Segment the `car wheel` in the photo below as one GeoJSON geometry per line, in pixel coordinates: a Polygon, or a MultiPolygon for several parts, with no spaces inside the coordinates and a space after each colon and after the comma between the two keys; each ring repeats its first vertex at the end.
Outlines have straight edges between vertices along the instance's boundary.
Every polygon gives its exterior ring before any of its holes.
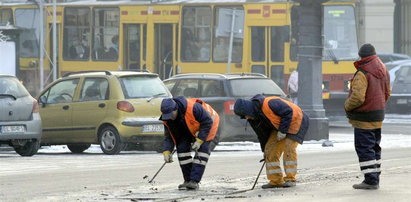
{"type": "Polygon", "coordinates": [[[117,131],[114,127],[110,126],[107,126],[101,130],[99,134],[99,138],[100,146],[102,150],[105,154],[107,154],[111,155],[120,153],[124,148],[124,144],[122,143],[119,135],[117,131]]]}
{"type": "Polygon", "coordinates": [[[32,156],[37,153],[37,152],[40,147],[40,141],[36,140],[32,140],[34,141],[27,141],[24,145],[20,146],[21,145],[15,146],[14,147],[15,152],[22,156],[32,156]]]}
{"type": "Polygon", "coordinates": [[[74,145],[70,144],[66,146],[68,147],[68,149],[73,153],[78,154],[83,152],[88,149],[91,145],[92,144],[76,144],[74,145]]]}

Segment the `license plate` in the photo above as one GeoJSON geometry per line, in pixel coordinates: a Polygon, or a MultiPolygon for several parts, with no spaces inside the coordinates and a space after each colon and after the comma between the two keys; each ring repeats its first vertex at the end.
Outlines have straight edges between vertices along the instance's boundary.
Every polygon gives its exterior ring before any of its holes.
{"type": "Polygon", "coordinates": [[[397,104],[407,104],[407,99],[398,99],[397,102],[397,104]]]}
{"type": "Polygon", "coordinates": [[[164,132],[164,126],[161,124],[154,124],[150,125],[143,125],[142,132],[164,132]]]}
{"type": "Polygon", "coordinates": [[[25,127],[23,126],[2,126],[1,129],[1,133],[21,133],[25,132],[25,127]]]}

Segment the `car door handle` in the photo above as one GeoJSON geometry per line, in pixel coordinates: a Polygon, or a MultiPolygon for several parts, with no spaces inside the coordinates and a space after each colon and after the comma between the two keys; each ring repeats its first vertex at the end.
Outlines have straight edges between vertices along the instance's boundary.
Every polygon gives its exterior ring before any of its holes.
{"type": "Polygon", "coordinates": [[[98,106],[101,108],[104,108],[105,106],[105,104],[104,103],[100,103],[98,106]]]}
{"type": "Polygon", "coordinates": [[[64,110],[68,110],[70,108],[68,107],[70,106],[66,105],[61,108],[64,110]]]}

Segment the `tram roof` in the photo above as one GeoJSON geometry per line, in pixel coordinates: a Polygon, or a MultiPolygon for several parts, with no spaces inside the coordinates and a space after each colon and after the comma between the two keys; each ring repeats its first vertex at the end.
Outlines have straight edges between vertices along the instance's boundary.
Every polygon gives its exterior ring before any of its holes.
{"type": "MultiPolygon", "coordinates": [[[[173,4],[204,4],[235,3],[274,3],[293,2],[293,0],[57,0],[59,5],[150,5],[154,5],[158,4],[162,5],[173,4]]],[[[19,5],[36,5],[35,0],[0,0],[0,5],[6,5],[10,6],[19,5]]],[[[331,0],[328,2],[357,2],[360,0],[331,0]]],[[[45,0],[47,5],[51,5],[52,0],[45,0]]]]}

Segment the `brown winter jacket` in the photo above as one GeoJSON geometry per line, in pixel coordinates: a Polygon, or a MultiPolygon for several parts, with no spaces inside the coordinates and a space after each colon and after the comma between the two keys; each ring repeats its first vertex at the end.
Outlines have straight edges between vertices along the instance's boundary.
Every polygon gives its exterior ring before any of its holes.
{"type": "Polygon", "coordinates": [[[349,96],[345,103],[345,109],[350,122],[354,128],[369,129],[381,128],[384,117],[384,113],[385,105],[390,95],[389,75],[384,65],[377,56],[373,55],[362,59],[354,63],[355,67],[358,69],[351,82],[351,86],[349,96]]]}

